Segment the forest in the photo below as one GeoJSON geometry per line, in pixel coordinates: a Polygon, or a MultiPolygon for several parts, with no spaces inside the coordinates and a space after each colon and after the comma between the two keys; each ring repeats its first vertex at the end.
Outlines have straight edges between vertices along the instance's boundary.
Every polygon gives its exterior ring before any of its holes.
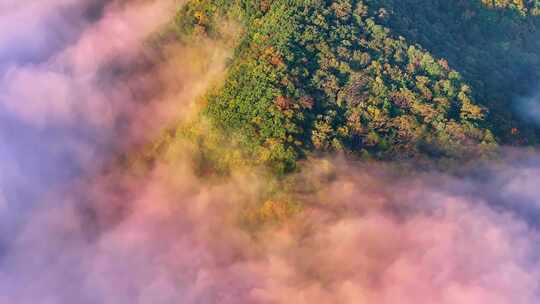
{"type": "Polygon", "coordinates": [[[316,155],[339,153],[353,158],[387,160],[462,160],[490,157],[498,146],[536,145],[540,139],[540,128],[516,109],[518,99],[534,95],[540,79],[540,1],[469,1],[367,0],[354,1],[230,0],[192,0],[179,10],[174,22],[162,36],[189,44],[202,39],[231,39],[225,24],[233,22],[240,28],[234,38],[233,54],[227,63],[227,73],[222,83],[217,84],[202,97],[200,117],[189,126],[179,126],[155,145],[162,146],[174,141],[176,136],[193,138],[209,152],[202,155],[202,166],[219,170],[230,166],[232,162],[248,162],[266,167],[279,174],[295,171],[298,161],[316,155]],[[234,146],[234,156],[224,157],[223,146],[234,146]],[[201,124],[209,125],[214,135],[208,136],[201,133],[201,124]]]}

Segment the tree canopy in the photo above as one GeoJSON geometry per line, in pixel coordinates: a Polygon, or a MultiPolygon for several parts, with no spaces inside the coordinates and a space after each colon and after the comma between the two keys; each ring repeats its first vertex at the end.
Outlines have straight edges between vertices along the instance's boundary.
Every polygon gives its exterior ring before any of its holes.
{"type": "Polygon", "coordinates": [[[536,127],[525,122],[512,111],[512,101],[517,95],[530,93],[540,77],[539,1],[508,0],[504,1],[392,0],[339,0],[335,1],[253,0],[192,0],[179,11],[176,20],[175,31],[180,39],[188,40],[196,36],[219,37],[224,19],[231,19],[242,25],[243,32],[230,61],[225,81],[219,89],[208,92],[202,115],[209,119],[215,128],[241,145],[256,162],[269,165],[280,173],[294,169],[297,160],[311,154],[338,151],[353,155],[386,159],[423,157],[436,158],[469,158],[481,155],[500,142],[506,144],[536,143],[540,133],[536,127]]]}

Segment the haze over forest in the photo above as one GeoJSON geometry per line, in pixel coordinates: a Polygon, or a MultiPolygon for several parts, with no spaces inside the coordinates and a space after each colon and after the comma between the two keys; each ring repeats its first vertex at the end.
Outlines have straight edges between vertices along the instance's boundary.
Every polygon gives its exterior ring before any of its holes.
{"type": "Polygon", "coordinates": [[[540,300],[540,0],[0,0],[0,304],[125,303],[231,303],[532,304],[540,300]]]}

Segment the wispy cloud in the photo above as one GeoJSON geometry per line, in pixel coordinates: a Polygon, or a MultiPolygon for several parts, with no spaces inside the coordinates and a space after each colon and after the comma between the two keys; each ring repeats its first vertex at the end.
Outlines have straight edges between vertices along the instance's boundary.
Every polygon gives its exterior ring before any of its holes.
{"type": "Polygon", "coordinates": [[[172,49],[165,60],[148,52],[144,45],[149,36],[166,24],[182,2],[178,1],[158,1],[48,0],[44,1],[3,1],[0,7],[0,117],[0,186],[3,190],[8,211],[0,215],[2,227],[13,227],[15,223],[26,221],[25,211],[31,208],[49,191],[85,174],[96,171],[118,151],[134,144],[142,142],[169,121],[180,117],[187,106],[186,99],[192,100],[214,74],[208,72],[217,71],[226,53],[222,48],[209,49],[202,52],[169,45],[160,51],[172,49]],[[196,59],[205,56],[206,64],[183,64],[189,60],[196,59]]]}

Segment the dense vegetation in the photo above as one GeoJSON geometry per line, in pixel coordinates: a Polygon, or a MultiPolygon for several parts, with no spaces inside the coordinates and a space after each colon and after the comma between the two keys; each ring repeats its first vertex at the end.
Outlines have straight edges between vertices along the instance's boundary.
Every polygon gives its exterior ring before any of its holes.
{"type": "Polygon", "coordinates": [[[235,20],[243,29],[223,84],[206,95],[202,114],[229,142],[239,146],[256,163],[268,165],[279,173],[294,169],[297,160],[313,153],[339,151],[360,156],[387,159],[424,157],[435,158],[468,158],[483,155],[498,143],[537,143],[539,131],[533,126],[522,121],[512,110],[512,101],[516,96],[529,94],[540,77],[540,37],[539,26],[540,1],[367,0],[309,1],[275,0],[192,0],[178,12],[175,26],[177,36],[186,42],[201,36],[220,38],[223,20],[235,20]]]}
{"type": "Polygon", "coordinates": [[[408,41],[419,44],[426,48],[436,57],[446,59],[452,67],[459,71],[465,80],[473,89],[473,95],[475,100],[489,109],[488,125],[504,144],[537,144],[539,139],[537,129],[523,121],[516,115],[516,105],[512,105],[518,97],[532,94],[540,80],[540,1],[506,0],[460,1],[410,1],[388,0],[370,2],[379,2],[391,13],[388,18],[381,20],[381,24],[390,28],[397,34],[405,37],[408,41]]]}

